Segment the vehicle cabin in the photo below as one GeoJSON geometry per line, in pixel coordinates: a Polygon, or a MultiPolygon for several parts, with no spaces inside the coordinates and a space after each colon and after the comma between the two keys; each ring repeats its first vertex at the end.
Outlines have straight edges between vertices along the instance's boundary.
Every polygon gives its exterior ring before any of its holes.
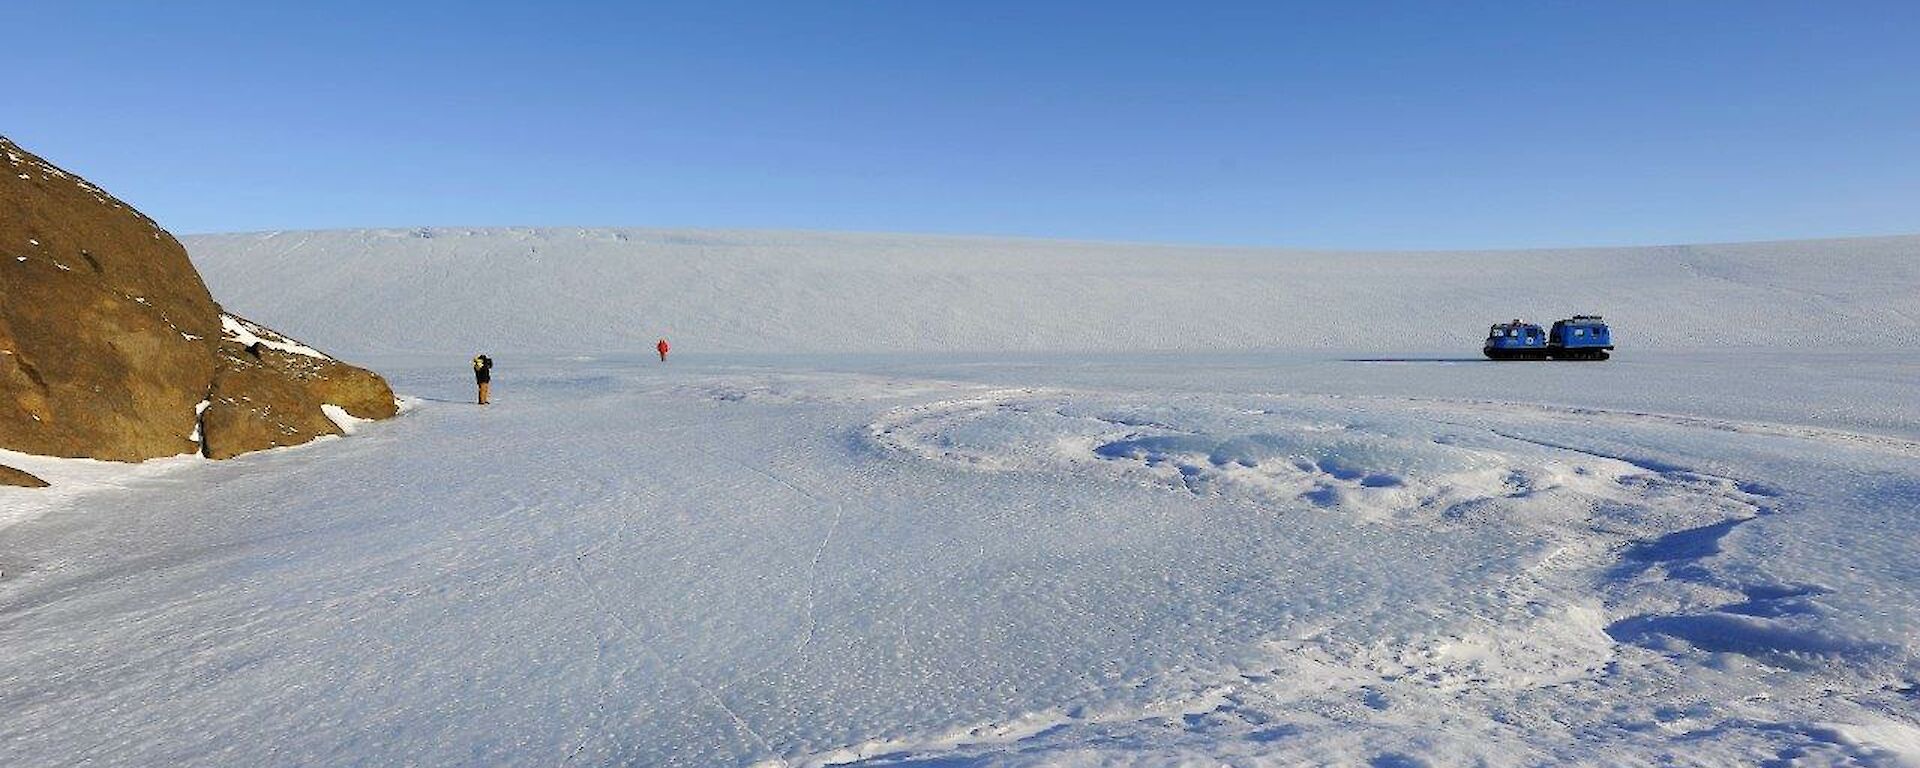
{"type": "Polygon", "coordinates": [[[1554,323],[1550,335],[1550,343],[1553,347],[1568,349],[1611,349],[1613,345],[1609,329],[1600,316],[1586,315],[1577,315],[1571,318],[1554,323]]]}
{"type": "Polygon", "coordinates": [[[1491,328],[1483,349],[1487,357],[1494,359],[1514,359],[1545,358],[1547,349],[1547,333],[1541,326],[1516,319],[1508,323],[1494,324],[1491,328]]]}

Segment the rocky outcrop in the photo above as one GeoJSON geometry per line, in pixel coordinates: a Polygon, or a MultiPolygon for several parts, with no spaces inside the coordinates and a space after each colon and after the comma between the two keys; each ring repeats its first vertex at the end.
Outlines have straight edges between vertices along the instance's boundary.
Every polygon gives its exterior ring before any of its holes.
{"type": "MultiPolygon", "coordinates": [[[[280,349],[254,357],[225,327],[224,316],[178,242],[152,220],[102,190],[0,137],[0,447],[33,454],[129,461],[194,452],[226,456],[338,433],[317,406],[331,402],[364,419],[393,415],[392,395],[378,376],[314,353],[314,365],[280,364],[280,349]],[[273,417],[238,404],[274,404],[273,417]],[[237,343],[246,360],[237,360],[231,350],[237,343]]],[[[244,330],[249,325],[236,319],[230,325],[244,330]]]]}
{"type": "Polygon", "coordinates": [[[217,349],[216,368],[200,421],[205,456],[220,459],[267,448],[300,444],[321,436],[343,434],[344,428],[327,412],[330,405],[351,418],[368,420],[389,418],[397,412],[393,393],[379,375],[342,363],[264,327],[234,316],[223,316],[223,337],[217,349]]]}
{"type": "Polygon", "coordinates": [[[0,486],[10,486],[34,488],[47,487],[48,483],[38,477],[24,471],[0,464],[0,486]]]}
{"type": "Polygon", "coordinates": [[[90,184],[0,139],[0,346],[0,446],[34,454],[129,461],[193,451],[194,406],[205,393],[193,387],[212,378],[218,309],[181,246],[154,222],[90,184]]]}

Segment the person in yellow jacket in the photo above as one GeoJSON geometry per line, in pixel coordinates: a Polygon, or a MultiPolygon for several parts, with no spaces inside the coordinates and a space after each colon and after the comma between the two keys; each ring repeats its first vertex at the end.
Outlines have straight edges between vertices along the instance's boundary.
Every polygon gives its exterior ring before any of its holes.
{"type": "Polygon", "coordinates": [[[488,404],[490,400],[490,373],[494,362],[487,355],[481,354],[473,359],[472,363],[478,391],[477,398],[478,404],[483,405],[488,404]]]}

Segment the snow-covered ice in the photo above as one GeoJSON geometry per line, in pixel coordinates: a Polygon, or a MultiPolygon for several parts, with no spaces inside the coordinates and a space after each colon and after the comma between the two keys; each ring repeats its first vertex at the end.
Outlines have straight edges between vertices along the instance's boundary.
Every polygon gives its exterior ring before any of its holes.
{"type": "MultiPolygon", "coordinates": [[[[1920,308],[1920,238],[1476,254],[1338,254],[905,236],[592,230],[409,230],[187,237],[196,262],[228,306],[387,373],[407,405],[394,421],[340,424],[353,436],[215,462],[190,457],[131,466],[0,453],[54,488],[0,490],[0,764],[1079,765],[1920,764],[1920,308]],[[1474,359],[1485,324],[1519,314],[1541,321],[1578,311],[1608,314],[1623,347],[1609,363],[1492,363],[1474,359]],[[467,359],[482,350],[497,358],[492,406],[475,406],[467,359]],[[666,365],[638,353],[664,334],[680,349],[666,365]]],[[[228,337],[280,340],[232,321],[228,337]]]]}
{"type": "Polygon", "coordinates": [[[1914,359],[1648,353],[1605,364],[1365,363],[1324,356],[736,357],[500,359],[493,406],[473,407],[462,355],[371,361],[419,400],[397,421],[362,426],[356,437],[217,462],[182,459],[52,499],[0,488],[0,502],[48,508],[0,533],[0,737],[15,764],[781,764],[1556,763],[1914,762],[1920,591],[1912,517],[1920,498],[1914,359]],[[1728,382],[1712,407],[1692,407],[1686,384],[1698,375],[1728,382]],[[1818,404],[1782,405],[1775,393],[1819,388],[1818,404]]]}

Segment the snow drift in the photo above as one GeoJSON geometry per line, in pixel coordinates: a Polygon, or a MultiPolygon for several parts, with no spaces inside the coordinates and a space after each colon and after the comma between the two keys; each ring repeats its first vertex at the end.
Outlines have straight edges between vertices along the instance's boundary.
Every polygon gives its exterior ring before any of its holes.
{"type": "Polygon", "coordinates": [[[323,346],[352,354],[472,350],[578,352],[642,349],[664,334],[688,351],[770,352],[1339,350],[1350,352],[1474,352],[1487,323],[1517,317],[1548,321],[1576,313],[1602,313],[1615,325],[1623,350],[1700,347],[1913,349],[1920,338],[1920,236],[1716,245],[1519,251],[1362,253],[869,234],[615,229],[430,229],[207,234],[183,239],[216,294],[234,297],[233,310],[273,317],[323,346]]]}

